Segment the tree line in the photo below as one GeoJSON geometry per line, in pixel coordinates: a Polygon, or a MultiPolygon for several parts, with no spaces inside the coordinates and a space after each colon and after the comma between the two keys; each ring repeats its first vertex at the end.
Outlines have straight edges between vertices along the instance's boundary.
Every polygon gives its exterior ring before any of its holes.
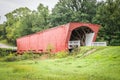
{"type": "Polygon", "coordinates": [[[36,10],[30,10],[29,8],[25,7],[18,8],[11,12],[6,14],[7,21],[6,21],[2,24],[0,24],[0,40],[5,39],[9,42],[11,42],[14,44],[16,44],[15,40],[19,37],[37,32],[46,29],[70,22],[85,22],[97,24],[101,25],[101,26],[97,39],[97,41],[105,41],[109,44],[107,45],[120,45],[120,0],[108,0],[104,1],[90,0],[59,0],[58,2],[52,10],[51,12],[48,8],[48,7],[40,3],[36,10]]]}

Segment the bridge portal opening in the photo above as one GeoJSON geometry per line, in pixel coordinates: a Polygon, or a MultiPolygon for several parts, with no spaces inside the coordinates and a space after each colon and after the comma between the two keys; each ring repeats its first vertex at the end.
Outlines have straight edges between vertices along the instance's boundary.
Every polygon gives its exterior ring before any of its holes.
{"type": "Polygon", "coordinates": [[[70,48],[82,46],[91,46],[91,42],[92,42],[94,36],[94,32],[88,27],[84,26],[77,28],[72,31],[68,45],[68,48],[70,48]]]}

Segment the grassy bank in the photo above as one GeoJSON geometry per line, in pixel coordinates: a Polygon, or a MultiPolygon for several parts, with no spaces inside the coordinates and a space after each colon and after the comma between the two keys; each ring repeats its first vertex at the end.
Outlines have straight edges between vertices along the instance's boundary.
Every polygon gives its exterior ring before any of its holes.
{"type": "Polygon", "coordinates": [[[69,56],[65,58],[59,59],[55,59],[39,60],[37,59],[33,60],[29,60],[10,62],[0,62],[0,80],[120,80],[120,46],[116,47],[95,47],[94,50],[91,55],[89,51],[93,49],[93,48],[89,47],[83,47],[79,50],[81,51],[76,54],[78,55],[69,56]],[[88,53],[90,54],[87,54],[88,53]],[[88,55],[85,55],[86,54],[88,55]]]}

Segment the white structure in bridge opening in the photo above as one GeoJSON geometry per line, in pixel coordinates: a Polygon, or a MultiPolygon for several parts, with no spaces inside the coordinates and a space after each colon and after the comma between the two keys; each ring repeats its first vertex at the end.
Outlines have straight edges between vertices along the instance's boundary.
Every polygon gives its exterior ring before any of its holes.
{"type": "MultiPolygon", "coordinates": [[[[84,35],[86,36],[85,40],[85,46],[107,46],[106,42],[92,42],[92,41],[94,37],[94,33],[88,33],[84,35]]],[[[68,48],[70,49],[82,46],[80,44],[80,40],[71,40],[73,41],[69,41],[68,44],[68,48]]]]}

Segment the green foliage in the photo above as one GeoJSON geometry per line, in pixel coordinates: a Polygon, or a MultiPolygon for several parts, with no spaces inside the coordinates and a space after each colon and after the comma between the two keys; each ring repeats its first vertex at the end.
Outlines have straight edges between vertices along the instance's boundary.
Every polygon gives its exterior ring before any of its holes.
{"type": "Polygon", "coordinates": [[[53,51],[55,49],[53,45],[52,44],[48,44],[47,48],[46,49],[48,53],[52,53],[50,52],[53,51]]]}
{"type": "Polygon", "coordinates": [[[53,9],[51,17],[51,24],[54,26],[67,23],[70,22],[92,22],[93,19],[96,14],[97,4],[96,6],[97,2],[96,0],[59,0],[59,1],[53,9]]]}
{"type": "Polygon", "coordinates": [[[33,54],[32,56],[33,53],[24,53],[21,55],[20,56],[22,60],[31,59],[33,58],[33,54]]]}
{"type": "Polygon", "coordinates": [[[16,53],[15,52],[14,54],[12,49],[8,49],[0,48],[0,61],[5,61],[10,62],[15,61],[26,60],[30,60],[40,58],[41,54],[35,54],[31,52],[26,52],[21,55],[16,53]]]}
{"type": "Polygon", "coordinates": [[[6,27],[4,23],[2,24],[0,24],[0,40],[7,38],[6,37],[6,31],[5,27],[6,27]]]}
{"type": "Polygon", "coordinates": [[[74,49],[70,52],[69,53],[70,55],[74,55],[75,57],[80,51],[81,53],[81,48],[80,47],[78,48],[72,48],[74,49]]]}
{"type": "Polygon", "coordinates": [[[100,29],[97,40],[100,41],[106,41],[108,45],[120,45],[120,16],[120,10],[119,3],[120,5],[120,0],[108,0],[104,1],[92,0],[59,0],[57,4],[55,6],[50,15],[50,12],[47,6],[42,5],[44,4],[39,4],[36,11],[34,10],[32,11],[26,7],[23,7],[16,9],[13,11],[5,15],[7,19],[7,21],[2,24],[0,24],[0,39],[6,39],[9,43],[13,43],[15,46],[16,40],[17,38],[22,36],[30,34],[56,26],[70,22],[86,22],[100,24],[102,27],[100,29]]]}
{"type": "Polygon", "coordinates": [[[1,39],[5,39],[9,42],[14,44],[14,46],[16,42],[16,38],[26,35],[34,33],[45,29],[49,28],[50,24],[49,23],[49,12],[48,7],[46,7],[42,4],[40,4],[37,9],[39,10],[35,11],[32,11],[26,7],[23,7],[16,9],[13,11],[5,15],[7,19],[7,21],[2,25],[0,25],[0,33],[1,31],[0,35],[2,35],[1,38],[1,39]]]}
{"type": "Polygon", "coordinates": [[[17,30],[18,32],[17,28],[20,27],[20,23],[21,21],[26,15],[30,14],[30,10],[26,7],[22,7],[24,8],[20,8],[15,10],[11,12],[6,14],[5,16],[6,16],[7,20],[4,24],[5,26],[4,25],[6,33],[5,36],[6,34],[6,38],[4,38],[8,40],[6,41],[13,43],[14,45],[16,41],[15,41],[17,37],[18,39],[19,35],[15,33],[18,33],[17,30]]]}
{"type": "Polygon", "coordinates": [[[18,55],[18,59],[19,57],[21,61],[22,60],[33,59],[39,58],[41,56],[39,54],[35,54],[31,52],[26,52],[21,55],[18,55]]]}
{"type": "MultiPolygon", "coordinates": [[[[13,62],[0,62],[0,73],[2,73],[0,76],[0,80],[120,80],[120,75],[119,77],[120,71],[120,53],[119,55],[120,50],[120,46],[116,47],[93,47],[97,50],[96,51],[89,55],[84,58],[78,57],[80,58],[74,58],[76,57],[72,56],[65,58],[60,59],[56,59],[50,60],[52,59],[42,60],[28,60],[13,62]],[[37,61],[37,64],[34,62],[37,61]]],[[[82,47],[82,50],[89,50],[93,48],[87,47],[82,47]]]]}
{"type": "Polygon", "coordinates": [[[57,58],[64,58],[68,56],[68,52],[62,51],[55,54],[56,59],[57,58]]]}
{"type": "Polygon", "coordinates": [[[15,55],[16,54],[12,54],[10,53],[7,57],[6,55],[3,61],[10,62],[18,60],[17,59],[15,55]]]}
{"type": "Polygon", "coordinates": [[[12,49],[10,49],[0,48],[0,57],[4,57],[9,55],[12,51],[12,49]]]}
{"type": "Polygon", "coordinates": [[[115,46],[120,45],[120,36],[119,38],[120,32],[120,17],[118,16],[120,16],[119,12],[120,14],[120,9],[119,4],[120,6],[120,0],[106,0],[105,2],[101,2],[101,6],[99,6],[98,10],[97,8],[96,21],[98,22],[95,22],[102,25],[101,31],[100,29],[99,37],[100,35],[99,39],[101,39],[101,38],[108,42],[108,45],[117,45],[115,46]]]}
{"type": "Polygon", "coordinates": [[[8,55],[7,53],[6,55],[6,49],[4,49],[0,48],[0,57],[8,55]]]}

